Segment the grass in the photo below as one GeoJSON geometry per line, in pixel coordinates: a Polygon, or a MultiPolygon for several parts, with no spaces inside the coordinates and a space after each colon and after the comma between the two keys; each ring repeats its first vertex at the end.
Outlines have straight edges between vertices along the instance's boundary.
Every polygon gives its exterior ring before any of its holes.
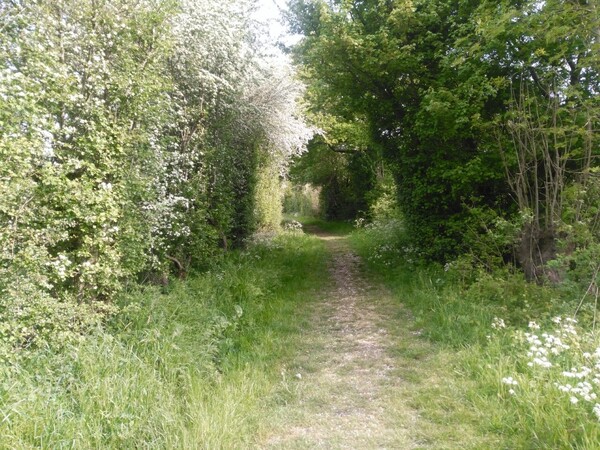
{"type": "MultiPolygon", "coordinates": [[[[332,255],[330,270],[333,283],[322,295],[322,301],[312,305],[314,319],[307,331],[302,350],[294,360],[293,373],[302,374],[299,398],[274,410],[272,422],[273,433],[266,440],[272,448],[298,449],[315,448],[413,448],[416,423],[420,421],[414,409],[407,405],[415,386],[399,374],[389,375],[391,368],[415,367],[415,360],[400,354],[388,354],[387,349],[395,342],[415,344],[416,337],[405,334],[393,339],[383,330],[392,323],[390,316],[399,309],[386,292],[366,282],[359,272],[359,264],[349,251],[347,240],[327,237],[326,244],[332,255]],[[390,405],[389,399],[399,394],[403,401],[390,405]]],[[[419,340],[426,347],[432,347],[419,340]]]]}
{"type": "MultiPolygon", "coordinates": [[[[146,287],[121,298],[121,313],[103,328],[62,349],[37,349],[13,364],[0,363],[0,448],[216,448],[236,449],[255,448],[265,441],[274,425],[285,428],[290,419],[286,405],[297,404],[303,385],[294,375],[302,372],[305,380],[317,374],[332,358],[328,333],[308,339],[304,331],[316,327],[311,321],[312,302],[328,289],[329,278],[324,276],[327,259],[322,242],[306,235],[292,233],[253,244],[247,251],[231,253],[207,273],[196,275],[162,289],[146,287]]],[[[364,262],[365,277],[387,288],[372,294],[384,312],[381,323],[390,334],[389,356],[396,361],[385,399],[386,419],[399,440],[416,435],[419,447],[440,449],[543,448],[596,449],[600,440],[599,412],[595,412],[600,375],[600,335],[589,329],[584,315],[580,324],[566,321],[566,314],[574,305],[561,301],[558,290],[528,284],[511,272],[470,272],[467,264],[457,262],[446,268],[422,265],[409,242],[395,227],[378,227],[351,234],[350,240],[364,262]],[[538,362],[545,351],[551,366],[544,368],[538,362]],[[561,324],[551,321],[560,314],[561,324]]],[[[312,397],[316,412],[348,393],[326,389],[312,397]]],[[[307,222],[340,234],[348,233],[350,225],[307,222]]]]}
{"type": "Polygon", "coordinates": [[[327,280],[322,277],[326,260],[322,245],[317,239],[297,234],[283,236],[251,246],[248,251],[232,253],[209,272],[172,285],[167,293],[155,288],[145,288],[121,300],[122,312],[105,328],[60,351],[38,350],[17,364],[0,366],[0,448],[228,448],[252,448],[267,425],[265,411],[275,403],[286,402],[294,394],[293,379],[282,379],[282,366],[302,340],[302,330],[308,321],[306,305],[327,280]]]}
{"type": "Polygon", "coordinates": [[[600,354],[593,354],[600,345],[599,336],[582,320],[581,325],[565,322],[566,313],[574,310],[573,303],[563,302],[557,289],[528,284],[518,275],[500,269],[494,273],[479,272],[458,261],[445,269],[422,264],[400,229],[377,227],[352,234],[353,247],[363,258],[368,276],[385,284],[398,302],[407,306],[413,316],[412,332],[419,334],[435,345],[433,354],[425,355],[412,345],[408,348],[397,347],[397,353],[428,359],[427,371],[403,367],[399,375],[410,381],[412,376],[427,380],[412,386],[417,391],[408,397],[400,393],[391,401],[402,402],[409,398],[426,422],[423,432],[423,445],[435,448],[564,448],[597,449],[600,438],[599,418],[592,409],[600,400],[589,396],[600,390],[600,354]],[[546,352],[551,366],[543,367],[534,361],[538,352],[546,352]],[[584,382],[590,385],[588,395],[576,386],[584,382]],[[559,337],[569,348],[552,343],[559,337]],[[563,317],[559,325],[551,320],[556,316],[563,317]],[[509,384],[508,377],[513,377],[517,384],[509,384]]]}
{"type": "Polygon", "coordinates": [[[304,227],[311,228],[315,228],[331,234],[340,236],[347,235],[355,230],[353,223],[346,221],[327,221],[319,218],[308,216],[296,216],[286,215],[284,218],[284,222],[288,222],[294,220],[300,222],[304,227]]]}

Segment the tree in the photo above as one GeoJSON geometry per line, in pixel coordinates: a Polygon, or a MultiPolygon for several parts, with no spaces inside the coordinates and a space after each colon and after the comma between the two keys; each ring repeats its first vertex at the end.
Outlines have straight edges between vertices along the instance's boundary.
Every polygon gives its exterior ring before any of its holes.
{"type": "Polygon", "coordinates": [[[508,99],[507,109],[494,124],[497,128],[499,146],[503,155],[508,181],[519,209],[530,217],[522,230],[518,252],[521,265],[529,279],[542,279],[546,262],[556,257],[559,237],[572,248],[576,240],[572,230],[581,222],[586,210],[597,208],[597,201],[575,193],[586,193],[590,188],[591,176],[598,163],[597,134],[600,113],[598,97],[600,77],[600,20],[596,2],[581,1],[515,2],[497,3],[483,2],[477,13],[476,19],[479,25],[469,38],[471,44],[467,51],[472,55],[470,64],[479,64],[489,72],[505,74],[504,90],[508,99]]]}
{"type": "Polygon", "coordinates": [[[471,84],[475,77],[460,70],[449,60],[456,42],[469,28],[474,6],[464,2],[441,0],[437,1],[393,1],[292,2],[292,25],[306,35],[296,50],[297,60],[307,67],[306,76],[313,86],[322,90],[326,99],[322,104],[343,105],[341,116],[349,111],[367,120],[371,147],[381,148],[385,158],[393,170],[398,185],[399,203],[408,226],[419,246],[432,257],[443,259],[464,248],[463,231],[470,220],[470,207],[479,205],[492,207],[506,205],[506,186],[500,154],[486,151],[481,144],[480,131],[484,117],[489,117],[503,106],[492,101],[497,91],[490,83],[471,84]]]}
{"type": "Polygon", "coordinates": [[[503,2],[446,0],[424,1],[316,1],[293,0],[291,26],[305,36],[294,52],[313,91],[321,92],[315,97],[320,108],[351,121],[363,117],[369,125],[371,142],[381,147],[387,162],[393,168],[398,186],[399,204],[414,240],[431,257],[443,260],[470,247],[465,230],[484,231],[478,215],[509,219],[520,211],[520,217],[534,217],[521,231],[519,260],[529,278],[535,278],[536,267],[555,256],[556,241],[571,225],[565,226],[566,196],[573,196],[573,187],[585,193],[594,172],[598,121],[598,14],[596,1],[507,1],[503,2]]]}
{"type": "MultiPolygon", "coordinates": [[[[16,347],[64,341],[113,310],[111,300],[127,282],[146,276],[163,278],[170,270],[182,276],[192,267],[202,268],[221,247],[244,240],[263,218],[254,208],[259,189],[277,185],[291,155],[301,152],[311,132],[304,123],[296,100],[302,90],[286,60],[276,63],[271,52],[256,40],[260,26],[250,18],[254,1],[176,0],[40,0],[0,2],[0,198],[0,333],[16,347]]],[[[274,209],[281,206],[279,198],[273,198],[274,209]]]]}

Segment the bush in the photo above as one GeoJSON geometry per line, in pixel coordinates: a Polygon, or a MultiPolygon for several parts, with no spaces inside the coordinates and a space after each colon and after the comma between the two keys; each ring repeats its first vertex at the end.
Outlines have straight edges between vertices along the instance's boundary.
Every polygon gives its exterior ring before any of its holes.
{"type": "Polygon", "coordinates": [[[171,273],[183,277],[193,269],[205,269],[219,252],[241,242],[259,226],[279,226],[281,210],[277,187],[292,155],[300,153],[312,133],[300,118],[296,101],[301,89],[288,67],[272,65],[256,35],[261,27],[250,18],[250,10],[212,0],[104,1],[42,0],[2,3],[0,18],[3,40],[0,46],[0,251],[0,301],[7,338],[19,349],[64,341],[64,329],[82,331],[103,314],[114,310],[108,306],[128,282],[138,279],[166,280],[171,273]],[[29,323],[47,314],[64,323],[48,324],[32,329],[29,323]]]}

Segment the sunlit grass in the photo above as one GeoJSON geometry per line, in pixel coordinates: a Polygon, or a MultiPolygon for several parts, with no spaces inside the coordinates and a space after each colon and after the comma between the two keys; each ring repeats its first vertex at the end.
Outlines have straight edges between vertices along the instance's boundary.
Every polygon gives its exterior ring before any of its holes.
{"type": "Polygon", "coordinates": [[[81,344],[58,352],[38,351],[17,366],[3,366],[0,376],[0,448],[251,448],[264,427],[265,407],[292,394],[281,374],[282,365],[302,339],[302,330],[308,319],[305,306],[314,296],[314,291],[328,281],[322,277],[326,260],[322,245],[317,239],[297,234],[278,237],[255,244],[247,251],[231,254],[209,272],[172,285],[167,294],[151,287],[130,295],[120,303],[124,311],[109,327],[83,339],[81,344]]]}
{"type": "MultiPolygon", "coordinates": [[[[0,365],[0,448],[256,448],[274,424],[289,423],[285,405],[296,403],[302,386],[295,377],[298,372],[309,378],[323,361],[315,359],[327,345],[327,336],[306,336],[313,326],[309,304],[327,292],[326,257],[322,242],[299,232],[257,242],[247,251],[231,254],[206,273],[174,283],[166,290],[147,288],[121,299],[122,312],[108,327],[82,339],[81,343],[59,351],[39,350],[15,365],[0,365]]],[[[503,273],[481,274],[468,278],[444,268],[419,265],[415,256],[380,230],[367,230],[351,236],[355,250],[363,256],[365,275],[375,284],[382,282],[390,291],[376,295],[381,306],[387,308],[383,325],[395,343],[389,356],[403,362],[395,367],[386,390],[385,418],[401,439],[411,434],[423,448],[566,448],[595,449],[600,439],[596,390],[600,384],[600,337],[583,323],[568,322],[564,306],[553,299],[554,291],[529,284],[503,273]]],[[[315,409],[336,392],[324,392],[314,395],[315,409]]]]}
{"type": "MultiPolygon", "coordinates": [[[[593,355],[600,345],[600,337],[584,319],[581,325],[567,320],[565,312],[574,310],[572,303],[565,302],[557,289],[527,284],[520,275],[501,270],[491,273],[468,273],[446,268],[424,265],[414,253],[407,237],[397,230],[377,228],[358,232],[352,236],[354,248],[363,258],[368,274],[388,286],[398,302],[407,306],[413,317],[413,331],[435,344],[436,353],[428,357],[430,378],[424,383],[414,384],[419,393],[410,397],[428,424],[422,430],[424,444],[437,448],[566,448],[597,449],[600,441],[599,408],[595,390],[600,391],[600,353],[593,355]]],[[[423,378],[423,371],[405,367],[400,375],[410,380],[411,374],[423,378]]],[[[413,346],[396,351],[424,356],[413,346]]],[[[397,402],[405,401],[406,395],[397,395],[397,402]]]]}

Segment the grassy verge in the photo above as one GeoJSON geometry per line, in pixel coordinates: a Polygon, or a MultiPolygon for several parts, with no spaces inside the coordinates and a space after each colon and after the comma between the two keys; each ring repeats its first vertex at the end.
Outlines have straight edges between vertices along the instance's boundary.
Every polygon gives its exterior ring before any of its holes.
{"type": "Polygon", "coordinates": [[[0,365],[0,448],[251,448],[264,429],[264,409],[276,402],[285,402],[293,391],[288,384],[295,382],[281,377],[281,364],[294,352],[307,319],[305,305],[327,280],[322,277],[325,261],[322,244],[316,239],[296,234],[283,236],[254,245],[247,251],[231,254],[210,272],[173,285],[167,293],[149,288],[127,296],[122,302],[123,311],[108,327],[61,351],[37,351],[17,365],[0,365]]]}
{"type": "MultiPolygon", "coordinates": [[[[435,343],[436,354],[418,355],[414,358],[428,358],[430,375],[426,383],[419,383],[418,391],[411,401],[430,425],[424,430],[423,443],[434,448],[565,448],[596,449],[600,440],[600,399],[600,341],[598,334],[591,329],[589,318],[593,315],[588,307],[580,309],[577,323],[571,316],[577,303],[564,298],[559,289],[537,286],[524,282],[520,275],[504,271],[494,273],[476,272],[466,264],[455,263],[444,267],[422,266],[409,241],[395,228],[380,227],[355,233],[352,237],[353,246],[365,262],[367,273],[385,284],[397,300],[409,308],[414,319],[412,331],[435,343]]],[[[416,352],[414,347],[397,351],[416,352]]],[[[410,369],[401,375],[410,377],[410,369]]]]}

